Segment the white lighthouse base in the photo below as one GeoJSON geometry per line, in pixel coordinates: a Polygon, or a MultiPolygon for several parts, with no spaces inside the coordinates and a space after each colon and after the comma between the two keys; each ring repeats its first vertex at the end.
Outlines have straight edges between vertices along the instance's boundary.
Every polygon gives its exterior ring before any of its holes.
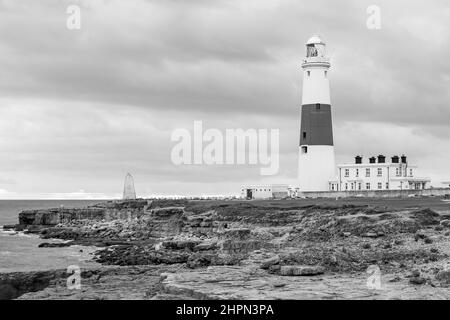
{"type": "Polygon", "coordinates": [[[329,181],[336,179],[335,159],[334,146],[312,145],[307,146],[300,146],[299,153],[299,188],[301,192],[316,191],[329,191],[329,181]]]}

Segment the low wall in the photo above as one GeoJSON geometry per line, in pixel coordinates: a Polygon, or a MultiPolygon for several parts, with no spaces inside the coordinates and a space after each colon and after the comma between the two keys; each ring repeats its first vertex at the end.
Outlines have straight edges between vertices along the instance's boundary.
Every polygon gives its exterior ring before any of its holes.
{"type": "Polygon", "coordinates": [[[369,190],[347,191],[342,191],[310,192],[299,192],[296,198],[335,198],[358,197],[397,197],[420,196],[439,196],[450,195],[450,188],[433,188],[435,189],[415,190],[369,190]]]}

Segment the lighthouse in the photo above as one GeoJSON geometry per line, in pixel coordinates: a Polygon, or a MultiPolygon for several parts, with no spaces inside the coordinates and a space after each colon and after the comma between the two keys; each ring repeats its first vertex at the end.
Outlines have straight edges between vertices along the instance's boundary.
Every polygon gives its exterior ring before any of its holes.
{"type": "Polygon", "coordinates": [[[303,75],[303,85],[301,115],[300,141],[299,146],[299,161],[298,166],[299,189],[301,192],[322,191],[329,191],[329,181],[336,179],[335,170],[335,157],[333,140],[332,119],[329,82],[328,78],[328,74],[330,67],[330,63],[326,53],[326,46],[323,40],[318,36],[313,36],[306,42],[306,56],[302,63],[303,75]]]}

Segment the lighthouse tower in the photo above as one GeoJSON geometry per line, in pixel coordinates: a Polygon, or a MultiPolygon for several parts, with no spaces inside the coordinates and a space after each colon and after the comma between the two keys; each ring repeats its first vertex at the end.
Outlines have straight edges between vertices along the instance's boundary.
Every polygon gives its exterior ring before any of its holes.
{"type": "Polygon", "coordinates": [[[335,156],[334,152],[331,107],[328,73],[330,66],[329,59],[326,54],[326,46],[322,39],[317,36],[313,36],[306,42],[306,57],[303,61],[302,68],[304,72],[303,79],[303,85],[301,119],[299,159],[299,190],[303,192],[312,191],[329,191],[329,181],[335,179],[335,156]]]}

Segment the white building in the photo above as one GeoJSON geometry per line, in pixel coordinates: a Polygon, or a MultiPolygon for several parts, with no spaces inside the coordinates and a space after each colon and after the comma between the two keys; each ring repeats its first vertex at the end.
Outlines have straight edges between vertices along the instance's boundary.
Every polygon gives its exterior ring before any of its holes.
{"type": "Polygon", "coordinates": [[[254,185],[242,186],[241,191],[241,198],[254,199],[268,199],[290,197],[308,197],[315,193],[334,194],[327,191],[338,191],[397,190],[417,190],[428,189],[431,179],[417,176],[417,167],[408,164],[406,156],[393,156],[388,164],[383,154],[363,162],[363,158],[359,156],[355,157],[355,163],[338,165],[336,170],[332,122],[332,113],[330,93],[329,72],[331,65],[327,55],[325,42],[319,36],[313,36],[306,42],[306,55],[301,66],[303,70],[303,84],[300,129],[298,168],[298,185],[293,187],[281,184],[254,185]]]}
{"type": "Polygon", "coordinates": [[[303,84],[301,114],[301,122],[299,151],[298,174],[299,188],[302,192],[321,191],[328,191],[328,182],[335,177],[336,173],[335,168],[335,156],[333,138],[330,90],[328,75],[330,64],[329,59],[326,53],[326,46],[324,41],[318,36],[313,36],[306,42],[306,56],[302,63],[303,75],[303,84]]]}
{"type": "Polygon", "coordinates": [[[289,186],[284,184],[267,184],[265,185],[245,185],[241,187],[241,198],[252,199],[280,199],[289,196],[288,190],[289,186]]]}
{"type": "Polygon", "coordinates": [[[329,181],[329,191],[351,191],[374,190],[420,190],[429,188],[430,178],[416,177],[417,166],[408,164],[406,156],[393,156],[388,164],[383,154],[376,157],[368,158],[368,162],[364,162],[361,156],[355,156],[355,163],[349,164],[341,164],[337,166],[338,172],[337,179],[329,181]]]}

